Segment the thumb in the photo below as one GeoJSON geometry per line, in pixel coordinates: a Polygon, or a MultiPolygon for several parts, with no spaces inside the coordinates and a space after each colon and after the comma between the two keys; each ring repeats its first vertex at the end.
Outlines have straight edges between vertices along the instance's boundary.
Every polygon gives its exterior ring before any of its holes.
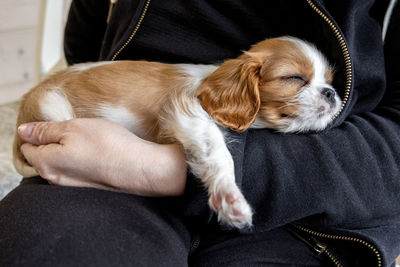
{"type": "Polygon", "coordinates": [[[62,139],[63,131],[61,126],[61,122],[34,122],[32,123],[28,123],[22,124],[18,127],[17,131],[20,136],[24,141],[34,145],[44,145],[52,143],[58,143],[62,139]]]}

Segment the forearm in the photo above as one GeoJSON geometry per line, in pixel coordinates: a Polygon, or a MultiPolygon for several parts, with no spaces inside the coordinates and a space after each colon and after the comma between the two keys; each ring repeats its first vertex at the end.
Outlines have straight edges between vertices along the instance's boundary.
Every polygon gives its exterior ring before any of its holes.
{"type": "Polygon", "coordinates": [[[139,157],[132,157],[132,153],[138,153],[134,151],[127,151],[125,158],[120,163],[117,177],[110,179],[113,187],[117,188],[120,191],[145,196],[178,196],[183,194],[186,183],[187,168],[185,159],[185,155],[180,145],[174,144],[161,145],[159,144],[148,142],[141,149],[139,157]]]}

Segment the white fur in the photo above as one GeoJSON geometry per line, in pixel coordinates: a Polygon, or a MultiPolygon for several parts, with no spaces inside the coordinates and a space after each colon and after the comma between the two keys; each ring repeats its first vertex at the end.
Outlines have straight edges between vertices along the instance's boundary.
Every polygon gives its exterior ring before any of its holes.
{"type": "Polygon", "coordinates": [[[142,127],[141,119],[126,108],[122,105],[116,106],[118,105],[112,105],[104,103],[101,103],[97,105],[95,113],[97,116],[108,120],[118,124],[124,127],[133,133],[142,138],[146,135],[146,132],[143,126],[142,127]]]}
{"type": "Polygon", "coordinates": [[[71,106],[64,93],[63,93],[55,88],[53,91],[47,92],[45,96],[41,99],[39,104],[41,113],[44,120],[51,121],[62,121],[69,120],[74,118],[74,114],[71,106]]]}
{"type": "Polygon", "coordinates": [[[188,86],[192,91],[193,92],[197,89],[200,84],[202,80],[208,76],[218,68],[218,65],[205,65],[185,64],[177,64],[181,71],[187,75],[188,75],[188,86]]]}
{"type": "Polygon", "coordinates": [[[71,70],[74,71],[83,71],[88,70],[95,67],[100,66],[116,63],[113,61],[101,61],[99,62],[94,62],[86,63],[76,64],[71,67],[71,70]]]}
{"type": "Polygon", "coordinates": [[[282,37],[282,39],[287,40],[294,42],[297,46],[311,62],[314,68],[314,75],[312,81],[312,86],[326,86],[327,84],[325,74],[330,68],[329,64],[327,60],[323,54],[312,44],[300,39],[293,37],[282,37]]]}

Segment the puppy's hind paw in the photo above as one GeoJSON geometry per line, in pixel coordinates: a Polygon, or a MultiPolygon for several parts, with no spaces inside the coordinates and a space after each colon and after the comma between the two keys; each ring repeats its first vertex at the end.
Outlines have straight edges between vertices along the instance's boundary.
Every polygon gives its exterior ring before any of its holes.
{"type": "Polygon", "coordinates": [[[223,193],[222,192],[215,194],[211,195],[209,202],[210,207],[218,214],[218,221],[226,224],[240,229],[252,226],[252,217],[253,213],[251,208],[240,191],[235,192],[223,193]]]}

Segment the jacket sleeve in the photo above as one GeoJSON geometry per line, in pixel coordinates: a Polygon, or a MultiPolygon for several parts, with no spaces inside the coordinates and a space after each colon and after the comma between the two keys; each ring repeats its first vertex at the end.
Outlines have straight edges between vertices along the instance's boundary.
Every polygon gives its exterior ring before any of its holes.
{"type": "Polygon", "coordinates": [[[94,61],[98,61],[102,43],[102,42],[107,25],[107,17],[109,5],[109,0],[72,0],[64,35],[64,50],[66,59],[69,65],[79,63],[94,61]]]}
{"type": "Polygon", "coordinates": [[[241,160],[234,162],[241,165],[243,175],[238,177],[247,198],[256,211],[254,218],[255,229],[265,230],[296,221],[304,225],[314,226],[339,227],[350,229],[373,227],[380,225],[387,225],[400,220],[400,54],[400,15],[399,4],[397,4],[388,31],[384,47],[387,78],[386,90],[383,99],[375,110],[347,117],[341,125],[318,134],[292,135],[280,135],[267,130],[250,131],[242,137],[246,141],[241,160]]]}

